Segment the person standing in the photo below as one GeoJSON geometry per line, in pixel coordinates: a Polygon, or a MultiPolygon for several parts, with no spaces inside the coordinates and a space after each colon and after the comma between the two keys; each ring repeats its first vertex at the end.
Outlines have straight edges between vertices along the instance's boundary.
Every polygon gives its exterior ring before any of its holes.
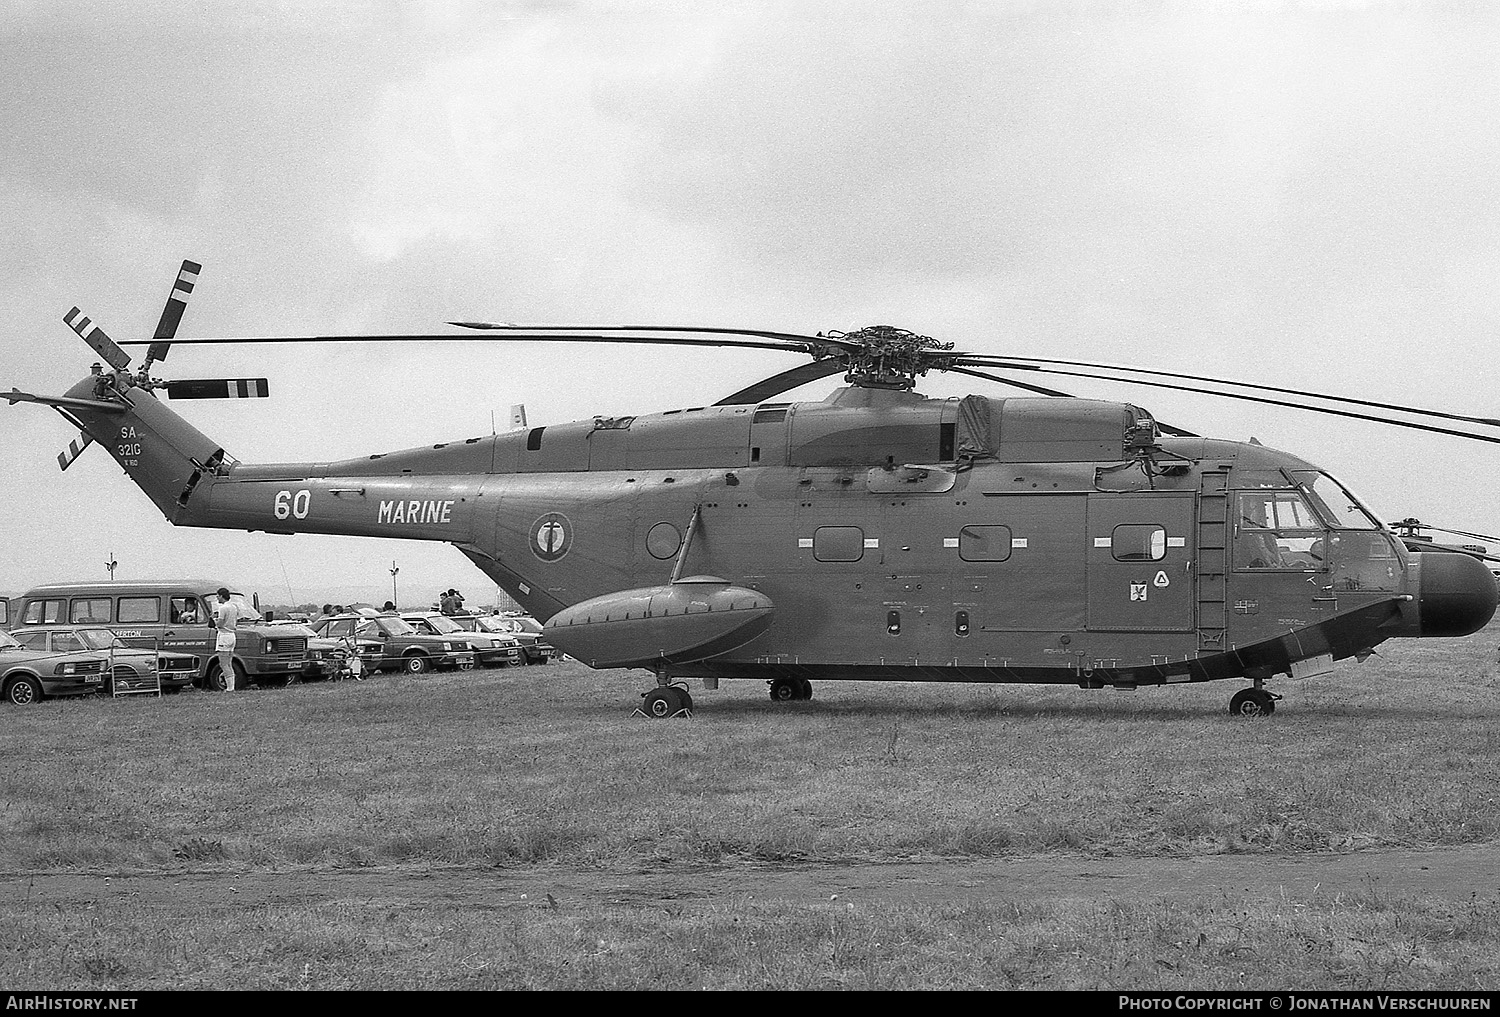
{"type": "Polygon", "coordinates": [[[226,689],[231,692],[236,690],[235,672],[233,664],[234,651],[236,646],[236,628],[240,614],[239,605],[231,601],[229,591],[222,587],[217,590],[217,602],[213,608],[214,625],[217,631],[216,638],[216,651],[226,689]]]}

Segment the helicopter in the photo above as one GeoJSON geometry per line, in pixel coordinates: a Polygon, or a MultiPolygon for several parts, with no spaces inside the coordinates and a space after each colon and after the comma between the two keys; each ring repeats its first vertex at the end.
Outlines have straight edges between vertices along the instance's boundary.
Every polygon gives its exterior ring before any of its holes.
{"type": "Polygon", "coordinates": [[[1328,471],[1286,451],[1197,435],[1161,422],[1137,404],[1086,399],[997,372],[1129,378],[1143,385],[1197,392],[1205,381],[1241,389],[1217,394],[1493,442],[1500,438],[1451,425],[1500,426],[1500,421],[1311,392],[1095,362],[973,353],[890,325],[814,335],[717,327],[449,322],[460,334],[174,338],[201,266],[185,260],[152,338],[117,343],[75,306],[63,319],[103,360],[61,397],[11,390],[7,401],[50,405],[80,431],[58,463],[65,469],[92,444],[101,444],[173,525],[390,537],[449,542],[537,619],[554,645],[590,667],[649,669],[656,677],[639,710],[651,718],[692,715],[687,681],[765,680],[772,701],[810,700],[815,680],[1070,684],[1092,690],[1245,679],[1228,706],[1236,716],[1269,716],[1278,700],[1267,681],[1325,674],[1341,659],[1365,660],[1387,638],[1459,636],[1480,630],[1496,611],[1496,579],[1472,554],[1417,554],[1328,471]],[[552,424],[328,463],[244,464],[158,399],[257,398],[270,394],[267,378],[162,380],[151,375],[175,344],[474,341],[475,332],[500,341],[670,344],[782,350],[804,362],[704,406],[552,424]],[[925,398],[915,388],[934,369],[1005,384],[1027,395],[925,398]],[[840,374],[845,384],[822,401],[775,402],[790,389],[840,374]],[[1344,408],[1306,406],[1286,396],[1341,402],[1344,408]],[[1430,422],[1400,421],[1370,410],[1401,411],[1430,422]],[[148,347],[138,368],[123,346],[148,347]]]}

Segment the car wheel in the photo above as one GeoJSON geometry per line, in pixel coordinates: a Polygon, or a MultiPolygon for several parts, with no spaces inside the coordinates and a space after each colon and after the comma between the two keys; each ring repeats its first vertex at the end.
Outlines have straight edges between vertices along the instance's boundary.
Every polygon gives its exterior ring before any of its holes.
{"type": "Polygon", "coordinates": [[[429,663],[427,657],[421,654],[413,654],[405,658],[404,663],[404,670],[409,674],[416,675],[421,674],[429,670],[429,663]]]}
{"type": "Polygon", "coordinates": [[[17,677],[5,686],[4,695],[5,701],[18,706],[29,705],[39,701],[43,698],[41,686],[38,680],[28,675],[23,675],[17,677]]]}

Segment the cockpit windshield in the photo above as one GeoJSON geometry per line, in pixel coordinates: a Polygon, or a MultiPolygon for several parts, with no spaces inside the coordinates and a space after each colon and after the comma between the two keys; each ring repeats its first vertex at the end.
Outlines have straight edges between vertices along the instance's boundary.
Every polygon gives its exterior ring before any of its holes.
{"type": "Polygon", "coordinates": [[[1371,530],[1380,528],[1379,522],[1350,491],[1326,473],[1311,471],[1297,471],[1293,475],[1302,491],[1332,528],[1347,530],[1371,530]]]}

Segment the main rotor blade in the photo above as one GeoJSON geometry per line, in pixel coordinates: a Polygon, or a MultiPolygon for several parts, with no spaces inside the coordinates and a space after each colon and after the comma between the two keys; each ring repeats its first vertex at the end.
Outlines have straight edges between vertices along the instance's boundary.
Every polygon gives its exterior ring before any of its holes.
{"type": "MultiPolygon", "coordinates": [[[[996,364],[987,366],[1014,366],[1020,369],[1033,369],[1043,373],[1100,380],[1180,391],[1269,405],[1273,405],[1360,420],[1491,443],[1500,444],[1500,437],[1484,435],[1433,425],[1397,420],[1386,417],[1324,407],[1320,407],[1264,397],[1231,392],[1210,390],[1198,387],[1134,378],[1125,378],[1094,372],[1071,371],[1042,366],[996,364]]],[[[971,363],[972,359],[966,358],[959,363],[971,363]]]]}
{"type": "MultiPolygon", "coordinates": [[[[1076,398],[1072,394],[1010,379],[965,368],[955,367],[948,369],[953,373],[959,373],[984,379],[1049,396],[1069,398],[1076,398]]],[[[1156,420],[1157,428],[1173,437],[1202,437],[1196,433],[1156,420]]]]}
{"type": "Polygon", "coordinates": [[[165,305],[153,337],[156,341],[149,346],[141,371],[146,371],[154,362],[166,359],[171,340],[175,335],[185,308],[188,295],[192,292],[202,267],[199,263],[184,259],[165,305]]]}
{"type": "MultiPolygon", "coordinates": [[[[783,343],[747,340],[739,341],[688,338],[611,336],[597,335],[558,335],[537,333],[483,336],[459,334],[416,334],[226,337],[203,337],[173,342],[174,347],[227,345],[333,343],[395,343],[418,342],[457,343],[520,342],[599,342],[606,343],[758,348],[800,353],[805,351],[783,343]]],[[[147,345],[155,340],[125,340],[120,345],[147,345]]]]}
{"type": "Polygon", "coordinates": [[[801,365],[762,380],[716,402],[715,406],[757,404],[789,390],[843,371],[845,367],[839,360],[831,358],[801,365]]]}
{"type": "MultiPolygon", "coordinates": [[[[1046,396],[1065,398],[1076,398],[1073,394],[1032,384],[1017,381],[999,376],[961,367],[953,367],[948,369],[952,373],[962,374],[987,380],[1046,396]]],[[[1037,370],[1034,368],[1022,368],[1026,369],[1037,370]]]]}
{"type": "Polygon", "coordinates": [[[529,332],[566,332],[578,334],[590,334],[602,332],[691,333],[726,335],[740,335],[782,340],[800,346],[811,344],[827,345],[854,352],[862,348],[860,344],[826,336],[813,336],[775,331],[703,326],[543,324],[500,322],[462,322],[454,321],[447,324],[472,329],[529,332]]]}
{"type": "Polygon", "coordinates": [[[973,362],[981,366],[1002,366],[988,361],[1018,361],[1022,364],[1055,364],[1066,366],[1128,372],[1182,380],[1200,381],[1249,389],[1397,411],[1443,419],[1500,427],[1500,419],[1479,417],[1299,389],[1117,364],[1034,357],[989,357],[982,355],[968,355],[960,362],[973,362]]]}
{"type": "Polygon", "coordinates": [[[264,398],[269,396],[268,379],[262,378],[247,379],[199,379],[168,381],[166,385],[168,398],[178,399],[264,398]]]}

